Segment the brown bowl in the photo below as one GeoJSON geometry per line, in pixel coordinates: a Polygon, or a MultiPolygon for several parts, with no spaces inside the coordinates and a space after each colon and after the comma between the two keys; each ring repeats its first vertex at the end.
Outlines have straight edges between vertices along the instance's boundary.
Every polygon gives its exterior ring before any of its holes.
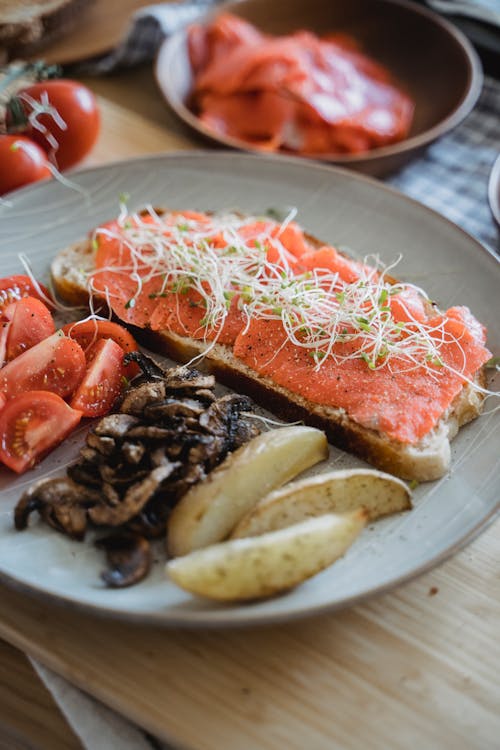
{"type": "MultiPolygon", "coordinates": [[[[409,137],[397,144],[356,155],[324,154],[317,158],[376,176],[380,176],[396,170],[436,139],[458,125],[474,106],[482,87],[482,71],[479,59],[470,43],[455,27],[427,9],[403,0],[245,0],[224,5],[222,11],[233,13],[249,21],[265,32],[276,34],[286,34],[298,29],[308,29],[320,34],[336,31],[350,34],[360,42],[363,51],[385,65],[416,102],[415,116],[409,137]]],[[[181,30],[162,45],[156,62],[156,78],[164,98],[185,124],[218,145],[249,151],[259,150],[242,140],[216,134],[203,125],[186,105],[193,83],[192,73],[187,51],[187,33],[181,30]]],[[[219,10],[206,17],[211,19],[219,10]]]]}

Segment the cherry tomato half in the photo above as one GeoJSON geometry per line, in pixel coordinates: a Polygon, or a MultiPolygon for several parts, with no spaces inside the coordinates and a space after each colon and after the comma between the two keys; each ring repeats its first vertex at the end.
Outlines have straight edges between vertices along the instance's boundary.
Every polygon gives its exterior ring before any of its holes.
{"type": "Polygon", "coordinates": [[[48,301],[52,301],[52,297],[47,289],[44,285],[39,284],[39,291],[30,277],[26,275],[15,275],[6,277],[0,279],[0,312],[9,304],[24,297],[34,297],[47,304],[48,301]]]}
{"type": "Polygon", "coordinates": [[[50,336],[55,332],[55,325],[51,314],[47,307],[36,298],[27,297],[13,303],[5,308],[3,314],[10,322],[6,346],[6,360],[10,361],[50,336]]]}
{"type": "Polygon", "coordinates": [[[58,395],[45,391],[29,391],[8,402],[0,412],[0,461],[17,473],[21,473],[32,466],[43,456],[58,444],[74,429],[81,419],[81,413],[72,408],[58,395]]]}
{"type": "Polygon", "coordinates": [[[95,95],[85,86],[72,80],[48,80],[33,84],[19,91],[16,95],[21,102],[25,113],[29,116],[33,108],[30,100],[51,105],[57,112],[57,116],[47,113],[38,115],[37,123],[42,127],[42,131],[28,125],[25,134],[38,143],[47,154],[53,156],[58,168],[64,170],[79,162],[91,149],[97,138],[100,126],[100,117],[95,95]],[[51,135],[57,144],[51,143],[51,135]]]}
{"type": "MultiPolygon", "coordinates": [[[[111,321],[93,320],[79,322],[69,323],[62,328],[63,332],[78,342],[86,354],[91,351],[94,344],[103,339],[111,339],[121,347],[124,352],[138,351],[139,346],[129,331],[122,326],[111,321]]],[[[141,370],[136,363],[130,363],[125,370],[125,376],[130,380],[141,370]]]]}
{"type": "Polygon", "coordinates": [[[123,349],[111,339],[102,339],[93,345],[92,349],[89,353],[89,364],[86,373],[71,402],[73,408],[79,410],[87,417],[104,416],[112,407],[123,388],[124,382],[123,349]]]}
{"type": "Polygon", "coordinates": [[[39,146],[27,137],[11,135],[0,135],[0,196],[28,184],[52,176],[46,154],[39,146]]]}
{"type": "Polygon", "coordinates": [[[51,391],[63,397],[70,396],[76,389],[84,376],[86,363],[83,351],[77,342],[65,336],[60,332],[56,332],[20,355],[0,369],[0,391],[9,398],[30,390],[44,390],[51,391]]]}
{"type": "Polygon", "coordinates": [[[138,347],[137,343],[129,331],[120,325],[111,321],[95,320],[84,321],[66,324],[62,329],[65,334],[78,342],[85,352],[94,344],[101,339],[111,339],[121,347],[124,352],[137,351],[138,347]]]}

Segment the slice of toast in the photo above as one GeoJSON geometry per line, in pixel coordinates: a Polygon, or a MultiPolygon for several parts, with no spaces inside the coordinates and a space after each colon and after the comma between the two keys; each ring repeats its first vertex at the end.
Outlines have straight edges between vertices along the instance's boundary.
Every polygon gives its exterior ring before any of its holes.
{"type": "MultiPolygon", "coordinates": [[[[324,430],[332,444],[364,459],[376,467],[405,479],[421,482],[439,479],[449,470],[451,459],[450,442],[461,426],[480,415],[484,395],[467,383],[434,428],[417,445],[398,441],[381,432],[362,426],[349,417],[344,409],[319,405],[274,383],[271,378],[258,374],[234,356],[231,347],[216,343],[196,365],[214,374],[221,383],[249,395],[257,402],[287,421],[302,420],[307,424],[324,430]]],[[[93,269],[93,254],[89,240],[73,245],[60,252],[52,262],[51,271],[55,291],[67,302],[77,305],[88,303],[87,276],[93,269]]],[[[135,329],[134,333],[143,344],[154,351],[168,356],[177,361],[185,363],[204,353],[206,342],[167,331],[157,332],[135,329]]],[[[476,373],[476,384],[485,387],[484,368],[476,373]]],[[[318,246],[320,242],[307,235],[308,240],[318,246]]]]}

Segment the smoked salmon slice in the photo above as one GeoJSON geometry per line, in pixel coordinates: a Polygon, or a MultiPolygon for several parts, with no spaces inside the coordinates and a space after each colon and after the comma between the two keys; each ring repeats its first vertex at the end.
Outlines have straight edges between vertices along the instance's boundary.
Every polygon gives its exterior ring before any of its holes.
{"type": "Polygon", "coordinates": [[[159,216],[154,213],[121,218],[100,227],[94,235],[96,268],[90,286],[107,300],[118,317],[133,325],[230,346],[235,357],[257,373],[316,404],[340,408],[359,425],[382,432],[403,443],[416,444],[434,427],[464,387],[492,355],[485,346],[486,331],[466,307],[453,307],[442,314],[417,287],[398,283],[384,275],[384,270],[347,257],[332,246],[315,247],[294,220],[277,221],[263,217],[244,218],[237,214],[219,215],[175,211],[159,216]]]}
{"type": "Polygon", "coordinates": [[[384,67],[357,50],[355,41],[344,35],[331,35],[321,38],[307,31],[299,31],[291,35],[278,37],[263,34],[250,24],[230,14],[222,14],[207,26],[195,25],[188,30],[188,46],[194,77],[191,104],[201,121],[216,133],[234,137],[266,150],[282,150],[305,154],[336,153],[357,153],[393,143],[407,137],[413,118],[414,104],[408,95],[397,85],[384,67]]]}
{"type": "MultiPolygon", "coordinates": [[[[427,367],[408,367],[408,362],[394,360],[389,368],[370,370],[361,358],[344,359],[341,364],[328,356],[320,368],[314,367],[309,351],[296,346],[288,340],[279,321],[254,320],[237,338],[233,349],[235,356],[261,375],[270,376],[274,382],[315,403],[344,409],[349,417],[365,427],[386,433],[391,437],[404,443],[418,443],[434,426],[462,389],[467,378],[473,378],[475,373],[492,356],[484,346],[484,341],[474,335],[468,335],[457,342],[454,334],[439,350],[443,364],[435,367],[434,378],[427,367]]],[[[461,308],[462,327],[471,316],[467,308],[461,308]]],[[[340,344],[336,348],[338,354],[349,354],[349,346],[340,344]]],[[[445,330],[449,330],[445,314],[442,318],[445,330]]]]}

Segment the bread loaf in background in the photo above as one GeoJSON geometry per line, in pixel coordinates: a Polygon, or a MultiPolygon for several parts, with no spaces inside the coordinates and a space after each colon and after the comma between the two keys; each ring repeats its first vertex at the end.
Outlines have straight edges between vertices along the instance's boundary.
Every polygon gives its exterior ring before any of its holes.
{"type": "Polygon", "coordinates": [[[44,48],[48,44],[62,36],[68,31],[76,26],[81,16],[95,0],[0,0],[0,62],[23,57],[36,53],[44,48]]]}

